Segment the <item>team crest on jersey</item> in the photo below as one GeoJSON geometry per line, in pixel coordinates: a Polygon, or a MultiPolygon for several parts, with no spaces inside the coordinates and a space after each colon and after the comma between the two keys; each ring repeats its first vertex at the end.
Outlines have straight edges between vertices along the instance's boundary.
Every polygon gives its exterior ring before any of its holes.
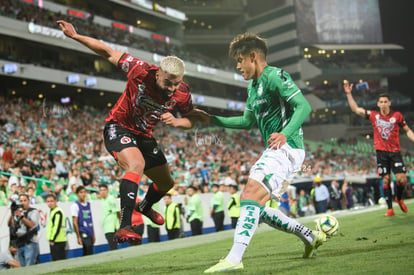
{"type": "Polygon", "coordinates": [[[158,149],[156,146],[153,150],[153,154],[157,154],[159,150],[158,149]]]}
{"type": "Polygon", "coordinates": [[[257,93],[258,96],[262,96],[263,92],[262,82],[261,84],[260,82],[257,93]]]}
{"type": "Polygon", "coordinates": [[[128,62],[124,62],[122,65],[122,70],[127,73],[129,70],[129,63],[128,62]]]}
{"type": "Polygon", "coordinates": [[[129,144],[131,142],[131,138],[130,138],[126,136],[122,137],[120,141],[122,145],[123,144],[129,144]]]}
{"type": "Polygon", "coordinates": [[[396,122],[396,118],[395,117],[391,117],[389,120],[389,122],[394,123],[396,122]]]}

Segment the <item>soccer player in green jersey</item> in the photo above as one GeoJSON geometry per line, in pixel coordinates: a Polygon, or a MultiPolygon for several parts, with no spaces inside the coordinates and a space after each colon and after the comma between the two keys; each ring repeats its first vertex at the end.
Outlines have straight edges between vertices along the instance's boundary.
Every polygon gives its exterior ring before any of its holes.
{"type": "Polygon", "coordinates": [[[256,121],[266,144],[265,148],[260,158],[251,169],[248,181],[241,195],[241,203],[240,216],[235,232],[233,245],[228,255],[217,264],[206,270],[205,273],[209,273],[240,269],[243,269],[242,257],[259,223],[259,218],[264,222],[279,230],[297,235],[305,244],[304,258],[311,258],[315,251],[326,239],[326,235],[319,231],[313,231],[276,209],[264,206],[266,202],[273,197],[279,197],[284,191],[285,183],[292,179],[295,173],[301,169],[305,154],[301,126],[311,111],[311,107],[289,75],[282,69],[270,66],[266,63],[267,45],[265,40],[252,33],[244,33],[235,37],[229,47],[229,55],[236,60],[237,68],[246,80],[251,80],[247,89],[248,97],[245,110],[243,116],[233,117],[212,116],[200,110],[198,119],[203,122],[229,128],[244,129],[250,129],[256,121]]]}

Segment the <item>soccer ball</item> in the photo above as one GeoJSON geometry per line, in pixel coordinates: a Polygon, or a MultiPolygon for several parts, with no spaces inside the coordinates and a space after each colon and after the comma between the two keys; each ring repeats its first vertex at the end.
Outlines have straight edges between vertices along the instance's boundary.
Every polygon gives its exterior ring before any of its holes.
{"type": "Polygon", "coordinates": [[[338,220],[334,217],[329,215],[325,215],[320,217],[319,217],[317,221],[316,229],[323,232],[328,236],[333,236],[338,232],[339,228],[339,224],[338,220]]]}

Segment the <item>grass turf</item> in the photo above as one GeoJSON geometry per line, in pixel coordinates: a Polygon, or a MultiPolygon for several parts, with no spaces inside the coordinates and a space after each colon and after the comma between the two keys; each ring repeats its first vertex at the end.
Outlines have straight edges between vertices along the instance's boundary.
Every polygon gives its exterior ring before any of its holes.
{"type": "MultiPolygon", "coordinates": [[[[330,239],[318,249],[317,256],[312,259],[301,259],[304,250],[302,242],[295,236],[276,230],[255,234],[243,259],[244,270],[228,273],[262,274],[412,274],[414,267],[414,204],[408,204],[409,211],[406,215],[395,206],[396,217],[383,217],[384,209],[371,212],[341,217],[337,217],[340,224],[339,233],[330,239]]],[[[201,245],[121,260],[69,269],[60,270],[58,274],[200,274],[227,254],[232,244],[232,237],[224,240],[201,245]]],[[[310,228],[315,228],[315,223],[306,223],[310,228]]]]}

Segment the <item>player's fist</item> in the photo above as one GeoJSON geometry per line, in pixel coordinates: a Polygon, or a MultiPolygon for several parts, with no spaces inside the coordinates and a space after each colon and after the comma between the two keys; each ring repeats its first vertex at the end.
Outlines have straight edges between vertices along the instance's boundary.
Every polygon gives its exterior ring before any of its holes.
{"type": "Polygon", "coordinates": [[[169,112],[162,114],[161,117],[161,121],[162,121],[167,125],[173,126],[174,128],[175,124],[174,126],[175,119],[176,119],[174,115],[173,115],[169,112]]]}

